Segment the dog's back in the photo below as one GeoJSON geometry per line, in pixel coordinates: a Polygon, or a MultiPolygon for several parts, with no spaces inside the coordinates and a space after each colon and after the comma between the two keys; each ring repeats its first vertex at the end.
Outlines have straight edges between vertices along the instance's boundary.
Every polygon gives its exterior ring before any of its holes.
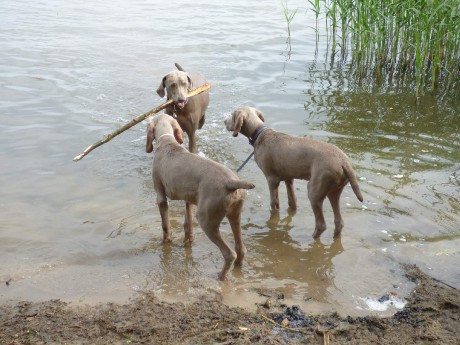
{"type": "MultiPolygon", "coordinates": [[[[193,204],[197,204],[200,198],[210,197],[223,201],[231,193],[237,190],[254,188],[254,184],[247,181],[240,180],[236,174],[226,167],[212,160],[190,153],[186,149],[173,142],[160,145],[155,154],[153,172],[154,183],[161,183],[168,198],[175,200],[184,200],[193,204]]],[[[243,198],[246,192],[243,191],[235,193],[243,198]]]]}
{"type": "Polygon", "coordinates": [[[276,175],[280,180],[299,179],[310,180],[314,174],[326,175],[339,186],[349,180],[357,197],[362,202],[362,196],[354,173],[349,160],[345,153],[335,145],[315,139],[294,136],[279,132],[267,128],[254,145],[255,151],[255,160],[262,171],[267,175],[276,175]]]}
{"type": "Polygon", "coordinates": [[[263,172],[272,175],[277,175],[281,180],[290,179],[302,179],[309,180],[311,176],[311,169],[315,160],[319,160],[318,164],[335,165],[342,153],[339,149],[332,145],[312,139],[293,136],[270,129],[266,129],[256,142],[254,146],[255,156],[255,160],[263,172]],[[319,153],[324,152],[324,148],[329,151],[328,158],[321,154],[321,158],[319,153]]]}

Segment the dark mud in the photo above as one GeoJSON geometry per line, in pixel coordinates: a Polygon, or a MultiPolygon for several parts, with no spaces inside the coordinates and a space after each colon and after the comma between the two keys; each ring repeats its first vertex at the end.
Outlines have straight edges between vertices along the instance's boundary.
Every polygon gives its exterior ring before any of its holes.
{"type": "Polygon", "coordinates": [[[39,303],[21,302],[14,305],[4,305],[0,307],[0,344],[323,344],[459,344],[460,334],[460,295],[458,290],[433,279],[423,273],[416,266],[406,266],[406,275],[418,285],[411,294],[405,307],[392,316],[383,318],[372,316],[354,318],[346,315],[332,314],[310,315],[297,307],[284,305],[282,297],[275,293],[255,312],[229,307],[216,300],[209,300],[204,296],[202,301],[186,305],[178,303],[172,304],[157,300],[154,296],[147,294],[126,305],[110,304],[78,307],[56,300],[39,303]]]}

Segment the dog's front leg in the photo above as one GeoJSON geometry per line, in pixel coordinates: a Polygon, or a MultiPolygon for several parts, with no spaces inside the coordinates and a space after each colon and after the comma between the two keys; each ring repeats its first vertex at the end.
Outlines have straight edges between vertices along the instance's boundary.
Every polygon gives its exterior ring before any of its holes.
{"type": "Polygon", "coordinates": [[[168,202],[166,196],[157,194],[157,202],[159,209],[162,221],[163,237],[163,244],[168,243],[172,241],[171,234],[171,229],[169,219],[168,206],[168,202]]]}
{"type": "Polygon", "coordinates": [[[287,193],[288,200],[288,204],[291,209],[296,210],[297,208],[297,201],[294,189],[294,180],[292,179],[290,180],[286,180],[285,182],[287,193]]]}
{"type": "Polygon", "coordinates": [[[189,142],[189,152],[193,153],[197,153],[197,147],[195,134],[194,132],[190,132],[192,133],[188,134],[189,142]]]}
{"type": "Polygon", "coordinates": [[[270,193],[270,203],[272,212],[276,212],[279,211],[280,206],[279,205],[279,188],[280,180],[275,177],[267,177],[268,184],[270,193]]]}
{"type": "Polygon", "coordinates": [[[187,202],[186,203],[186,210],[184,224],[184,230],[185,234],[184,241],[184,245],[188,246],[192,244],[194,238],[193,233],[193,215],[194,205],[187,202]]]}

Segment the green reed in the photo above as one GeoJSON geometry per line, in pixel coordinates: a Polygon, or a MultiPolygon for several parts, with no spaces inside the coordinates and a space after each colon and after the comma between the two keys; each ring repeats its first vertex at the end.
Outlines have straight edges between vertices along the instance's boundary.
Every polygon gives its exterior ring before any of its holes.
{"type": "Polygon", "coordinates": [[[291,49],[291,40],[290,42],[291,36],[291,32],[290,27],[291,29],[291,23],[295,16],[297,12],[297,9],[292,12],[289,11],[288,7],[287,0],[285,0],[285,3],[282,3],[283,9],[283,13],[287,24],[288,36],[287,42],[289,47],[289,52],[291,49]]]}
{"type": "Polygon", "coordinates": [[[426,92],[439,90],[443,92],[460,86],[460,2],[456,0],[319,0],[309,1],[318,22],[319,12],[323,11],[325,15],[329,52],[333,62],[335,54],[340,54],[342,61],[350,60],[354,76],[361,80],[372,78],[381,83],[409,84],[414,87],[417,98],[426,92]]]}

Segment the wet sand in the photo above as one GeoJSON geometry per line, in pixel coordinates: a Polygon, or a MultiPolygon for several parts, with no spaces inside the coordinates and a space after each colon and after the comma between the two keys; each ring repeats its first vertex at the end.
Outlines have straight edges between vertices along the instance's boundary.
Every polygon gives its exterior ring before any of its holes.
{"type": "Polygon", "coordinates": [[[5,344],[230,344],[443,344],[458,344],[460,333],[458,326],[460,322],[460,295],[459,290],[426,275],[415,266],[404,266],[408,278],[416,283],[416,287],[407,299],[405,307],[392,316],[381,318],[375,316],[355,317],[334,313],[310,315],[307,310],[284,304],[282,295],[265,291],[268,300],[253,311],[226,306],[216,295],[202,296],[201,301],[188,304],[160,302],[154,295],[146,294],[124,305],[110,303],[75,307],[58,299],[34,304],[26,301],[0,307],[0,343],[5,344]]]}

